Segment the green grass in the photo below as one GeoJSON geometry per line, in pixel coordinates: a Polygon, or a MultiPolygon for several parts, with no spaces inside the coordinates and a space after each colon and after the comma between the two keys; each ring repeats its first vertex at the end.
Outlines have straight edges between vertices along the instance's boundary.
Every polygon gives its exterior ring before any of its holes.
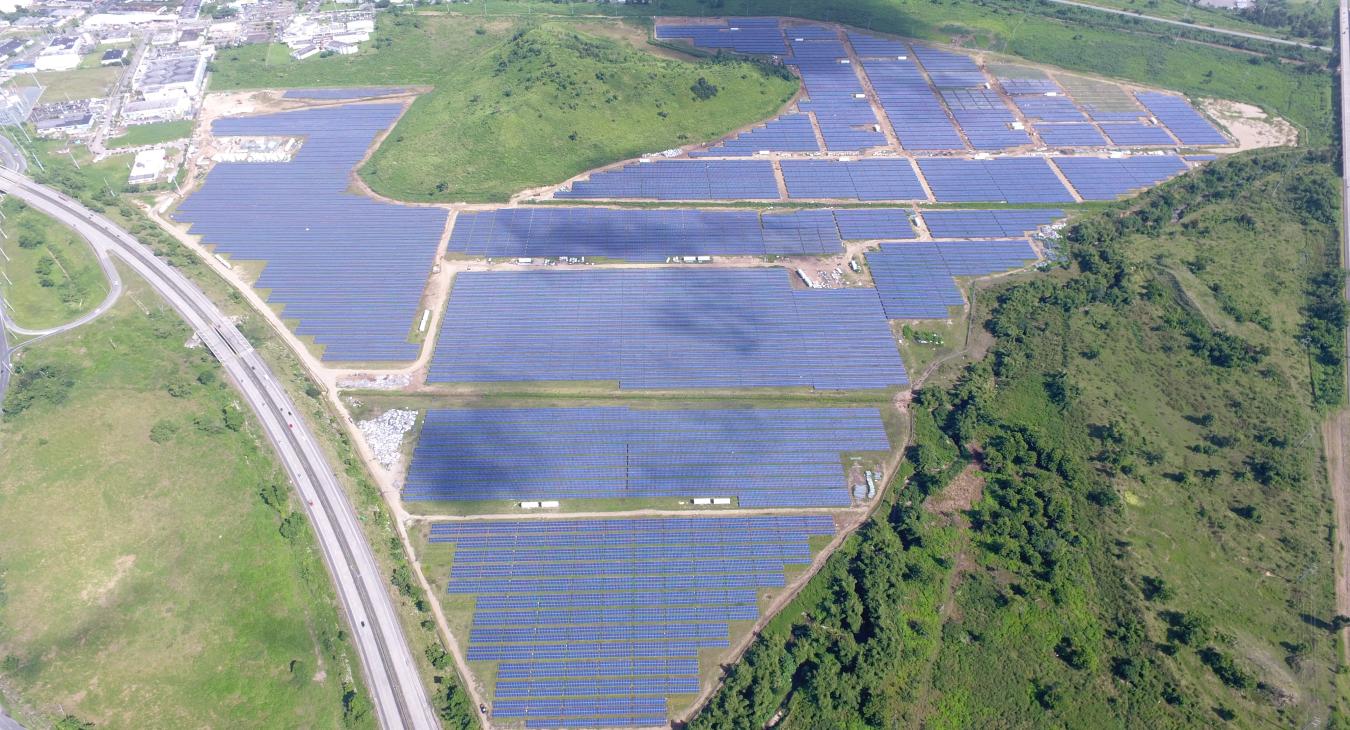
{"type": "MultiPolygon", "coordinates": [[[[42,72],[35,74],[37,80],[45,88],[40,99],[40,103],[54,103],[63,101],[105,97],[123,71],[125,67],[101,67],[79,68],[70,71],[42,72]]],[[[24,86],[31,85],[31,77],[21,77],[15,82],[24,86]]]]}
{"type": "Polygon", "coordinates": [[[133,147],[156,144],[188,137],[192,131],[192,121],[187,119],[182,121],[164,122],[133,126],[129,127],[123,135],[109,140],[107,144],[108,148],[133,147]]]}
{"type": "Polygon", "coordinates": [[[70,229],[14,198],[6,197],[0,208],[5,217],[3,226],[6,237],[0,240],[5,259],[0,265],[5,280],[0,280],[0,293],[10,307],[9,314],[18,325],[32,329],[38,329],[60,325],[90,310],[102,300],[109,289],[90,246],[70,229]]]}
{"type": "Polygon", "coordinates": [[[643,52],[625,41],[586,33],[563,22],[532,25],[454,17],[382,16],[374,47],[355,56],[286,63],[269,62],[269,47],[256,46],[226,51],[215,61],[214,89],[341,84],[430,84],[436,89],[418,99],[361,171],[362,178],[379,194],[408,201],[503,200],[522,189],[558,183],[591,168],[644,153],[711,139],[773,115],[796,90],[796,82],[742,62],[681,62],[643,52]],[[690,88],[702,77],[719,89],[709,100],[697,100],[690,88]]]}
{"type": "Polygon", "coordinates": [[[0,567],[6,586],[0,604],[0,672],[7,690],[16,690],[36,727],[69,712],[102,728],[187,727],[342,727],[342,684],[357,660],[343,641],[331,587],[306,526],[290,541],[279,533],[279,515],[258,497],[261,484],[279,484],[283,497],[290,492],[286,476],[207,351],[183,347],[191,332],[139,279],[124,271],[129,291],[115,309],[89,325],[26,351],[18,365],[27,370],[49,366],[56,374],[41,388],[13,385],[6,405],[28,407],[7,416],[0,432],[6,467],[0,477],[0,567]]]}

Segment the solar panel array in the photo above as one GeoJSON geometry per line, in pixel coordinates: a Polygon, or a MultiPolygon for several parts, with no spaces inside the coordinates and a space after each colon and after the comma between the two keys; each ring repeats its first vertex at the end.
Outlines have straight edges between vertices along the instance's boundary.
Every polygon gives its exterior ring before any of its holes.
{"type": "Polygon", "coordinates": [[[789,199],[919,200],[926,200],[927,197],[910,161],[899,158],[871,158],[849,161],[819,160],[781,160],[780,165],[789,199]]]}
{"type": "Polygon", "coordinates": [[[1092,146],[1103,146],[1108,143],[1097,127],[1089,123],[1067,123],[1063,124],[1051,124],[1037,125],[1035,129],[1044,143],[1050,146],[1059,147],[1092,146]]]}
{"type": "Polygon", "coordinates": [[[255,117],[219,119],[212,125],[215,135],[305,136],[303,145],[291,161],[276,163],[219,163],[213,167],[201,189],[188,197],[173,214],[176,220],[191,224],[191,232],[235,259],[268,262],[255,286],[268,292],[269,302],[284,305],[283,318],[299,320],[297,334],[309,336],[325,348],[322,359],[333,361],[374,361],[415,359],[419,348],[407,340],[446,219],[445,210],[393,205],[346,192],[349,176],[375,138],[396,120],[402,108],[398,103],[321,108],[255,117]]]}
{"type": "Polygon", "coordinates": [[[946,319],[949,315],[948,308],[964,305],[964,298],[952,277],[985,275],[1018,268],[1036,259],[1036,254],[1025,239],[1018,240],[913,242],[900,244],[882,244],[879,251],[867,253],[866,257],[888,318],[893,319],[946,319]]]}
{"type": "Polygon", "coordinates": [[[874,36],[849,30],[846,35],[857,56],[864,58],[896,58],[909,55],[909,49],[902,41],[874,36]]]}
{"type": "Polygon", "coordinates": [[[526,500],[735,497],[739,507],[849,506],[850,501],[840,452],[887,451],[890,447],[878,410],[859,408],[821,409],[649,410],[586,408],[428,410],[403,492],[404,500],[526,500]]]}
{"type": "Polygon", "coordinates": [[[1139,122],[1107,122],[1100,125],[1103,131],[1113,144],[1121,146],[1175,146],[1175,141],[1163,128],[1139,122]]]}
{"type": "Polygon", "coordinates": [[[1032,141],[1024,130],[1013,128],[1016,117],[997,92],[981,87],[976,88],[946,89],[942,91],[942,97],[973,148],[979,150],[998,150],[1027,145],[1032,141]]]}
{"type": "Polygon", "coordinates": [[[726,49],[741,53],[754,54],[786,55],[786,46],[776,18],[763,17],[724,18],[715,22],[695,23],[680,23],[658,22],[655,27],[655,36],[659,39],[689,39],[693,45],[711,49],[726,49]]]}
{"type": "Polygon", "coordinates": [[[622,388],[663,388],[808,386],[820,389],[882,388],[906,384],[906,375],[874,289],[793,290],[783,269],[665,269],[459,273],[455,280],[428,377],[431,382],[617,381],[622,388]]]}
{"type": "Polygon", "coordinates": [[[886,137],[876,129],[878,121],[861,83],[851,63],[846,63],[847,51],[831,30],[829,38],[790,39],[792,54],[789,63],[797,68],[809,99],[798,104],[800,110],[813,112],[827,149],[833,151],[850,151],[886,145],[886,137]]]}
{"type": "Polygon", "coordinates": [[[1000,201],[1011,203],[1044,203],[1073,202],[1073,197],[1056,176],[1045,159],[1036,157],[983,159],[930,158],[918,160],[922,172],[936,200],[940,202],[967,202],[1000,201]]]}
{"type": "Polygon", "coordinates": [[[327,88],[289,89],[283,92],[283,98],[311,100],[337,100],[360,99],[402,93],[407,90],[402,87],[349,87],[347,88],[327,88]]]}
{"type": "Polygon", "coordinates": [[[766,160],[675,160],[664,159],[648,162],[634,162],[617,169],[593,173],[587,179],[574,182],[569,190],[558,191],[554,197],[578,199],[591,198],[685,200],[739,199],[776,199],[780,198],[772,163],[766,160]]]}
{"type": "Polygon", "coordinates": [[[733,137],[707,150],[691,152],[691,157],[712,156],[751,156],[760,151],[811,152],[820,150],[809,115],[800,113],[789,113],[733,137]]]}
{"type": "Polygon", "coordinates": [[[915,54],[937,88],[957,88],[983,86],[988,80],[979,67],[970,56],[922,45],[916,44],[912,46],[915,54]]]}
{"type": "Polygon", "coordinates": [[[1154,92],[1141,92],[1136,94],[1136,98],[1184,145],[1227,145],[1230,141],[1192,107],[1185,99],[1173,95],[1154,92]]]}
{"type": "Polygon", "coordinates": [[[1050,122],[1076,122],[1086,120],[1085,116],[1069,98],[1064,96],[1040,96],[1013,96],[1013,102],[1028,119],[1050,122]]]}
{"type": "Polygon", "coordinates": [[[646,726],[668,725],[668,696],[698,692],[700,651],[729,647],[730,622],[756,620],[759,589],[783,587],[785,566],[810,562],[809,538],[834,534],[833,519],[827,516],[700,517],[550,520],[480,520],[432,524],[429,541],[455,547],[447,592],[475,597],[467,660],[497,662],[492,713],[496,719],[524,719],[527,728],[646,726]]]}
{"type": "Polygon", "coordinates": [[[933,237],[940,239],[973,238],[995,238],[1024,236],[1042,226],[1065,217],[1061,209],[1011,209],[1007,210],[930,210],[923,213],[923,219],[933,237]]]}
{"type": "Polygon", "coordinates": [[[997,80],[1007,94],[1018,96],[1043,95],[1049,93],[1063,94],[1063,90],[1056,82],[1048,78],[1007,78],[1000,76],[997,80]]]}
{"type": "Polygon", "coordinates": [[[863,61],[863,68],[901,146],[908,150],[934,150],[965,149],[966,145],[957,131],[935,92],[913,59],[897,60],[863,61]]]}
{"type": "Polygon", "coordinates": [[[1084,200],[1112,200],[1128,193],[1133,193],[1164,181],[1186,170],[1186,166],[1178,156],[1168,155],[1164,156],[1140,156],[1119,158],[1069,157],[1055,157],[1055,163],[1084,200]]]}
{"type": "Polygon", "coordinates": [[[913,238],[907,209],[823,209],[776,213],[747,210],[636,210],[600,208],[522,207],[482,211],[464,211],[457,216],[447,251],[477,257],[602,257],[639,262],[661,262],[672,256],[722,255],[812,255],[840,253],[843,239],[913,238]]]}

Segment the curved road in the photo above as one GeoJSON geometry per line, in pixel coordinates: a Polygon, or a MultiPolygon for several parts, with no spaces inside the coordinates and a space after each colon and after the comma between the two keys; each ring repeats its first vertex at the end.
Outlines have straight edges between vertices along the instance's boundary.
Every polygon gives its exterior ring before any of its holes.
{"type": "Polygon", "coordinates": [[[103,255],[115,255],[139,274],[186,320],[221,363],[255,414],[295,484],[320,545],[354,638],[380,724],[388,730],[399,728],[431,729],[439,727],[395,608],[353,508],[325,458],[317,440],[304,421],[293,414],[296,408],[262,358],[210,299],[179,272],[158,258],[114,223],[61,194],[10,170],[0,170],[0,191],[14,195],[79,232],[103,255]]]}
{"type": "Polygon", "coordinates": [[[1234,37],[1327,52],[1333,51],[1330,47],[1255,33],[1213,27],[1195,23],[1153,16],[1071,0],[1045,0],[1051,3],[1102,12],[1110,14],[1139,19],[1234,37]]]}

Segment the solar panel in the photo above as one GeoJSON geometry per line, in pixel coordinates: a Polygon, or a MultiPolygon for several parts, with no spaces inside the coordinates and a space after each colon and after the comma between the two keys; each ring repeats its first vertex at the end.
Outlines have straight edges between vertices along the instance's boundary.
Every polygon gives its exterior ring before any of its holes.
{"type": "Polygon", "coordinates": [[[1177,96],[1154,92],[1138,92],[1136,97],[1149,111],[1157,119],[1184,145],[1229,145],[1230,141],[1207,120],[1192,108],[1186,100],[1177,96]]]}
{"type": "Polygon", "coordinates": [[[781,160],[780,165],[789,199],[919,200],[924,200],[926,196],[909,160],[893,158],[871,158],[851,161],[821,160],[781,160]]]}
{"type": "Polygon", "coordinates": [[[570,188],[554,193],[556,198],[595,198],[679,200],[750,199],[779,199],[779,194],[772,164],[768,161],[724,160],[663,160],[630,163],[616,169],[592,173],[588,179],[574,182],[570,188]]]}
{"type": "Polygon", "coordinates": [[[201,188],[183,200],[173,218],[191,225],[191,232],[233,259],[267,262],[254,287],[267,292],[269,302],[284,306],[281,317],[298,321],[294,331],[324,346],[324,361],[411,360],[420,349],[406,339],[419,312],[423,287],[448,215],[443,210],[389,204],[347,192],[349,176],[377,135],[393,124],[403,109],[399,104],[364,104],[313,109],[253,117],[216,119],[212,131],[218,136],[303,136],[303,145],[289,162],[215,164],[201,188]]]}
{"type": "Polygon", "coordinates": [[[920,168],[936,200],[940,202],[978,202],[993,201],[1013,203],[1049,203],[1072,202],[1073,198],[1056,176],[1045,159],[1037,157],[1007,157],[991,159],[926,158],[918,160],[920,168]]]}
{"type": "Polygon", "coordinates": [[[750,156],[762,151],[801,152],[814,152],[820,149],[810,117],[801,113],[788,113],[726,140],[709,149],[690,153],[690,157],[715,156],[750,156]]]}
{"type": "Polygon", "coordinates": [[[820,389],[883,388],[906,383],[903,367],[874,289],[792,291],[786,270],[767,269],[656,269],[585,271],[469,272],[457,274],[428,377],[430,382],[618,381],[622,388],[759,387],[805,386],[820,389]]]}
{"type": "Polygon", "coordinates": [[[965,301],[953,278],[957,276],[980,276],[1019,268],[1036,259],[1036,254],[1027,241],[1019,240],[914,242],[898,244],[883,244],[879,251],[867,253],[866,258],[889,319],[946,319],[949,315],[949,308],[963,305],[965,301]]]}
{"type": "Polygon", "coordinates": [[[828,151],[859,150],[886,144],[885,136],[878,131],[878,121],[862,85],[843,45],[831,31],[810,36],[801,36],[802,30],[794,29],[790,40],[791,56],[787,62],[797,68],[809,100],[798,103],[798,108],[814,115],[828,151]]]}
{"type": "Polygon", "coordinates": [[[1043,142],[1047,145],[1055,147],[1106,146],[1107,141],[1095,125],[1088,123],[1067,123],[1063,124],[1039,124],[1035,126],[1035,130],[1043,142]]]}
{"type": "Polygon", "coordinates": [[[785,564],[777,560],[721,557],[766,554],[762,536],[773,540],[773,549],[790,552],[798,560],[809,560],[809,536],[834,534],[833,519],[827,516],[782,516],[533,520],[484,520],[432,524],[432,541],[455,546],[448,593],[473,597],[475,607],[467,654],[468,660],[499,662],[492,684],[494,718],[526,721],[527,727],[563,727],[648,726],[668,724],[668,697],[698,692],[700,651],[728,646],[731,622],[757,619],[757,588],[783,586],[785,564]],[[544,549],[497,555],[492,564],[522,579],[455,577],[463,567],[489,564],[473,557],[478,552],[469,540],[485,540],[500,550],[516,544],[521,535],[538,533],[558,538],[568,535],[641,535],[650,538],[661,550],[616,560],[606,542],[563,554],[544,549]],[[688,562],[689,575],[663,575],[671,562],[688,562]],[[585,578],[587,566],[605,565],[605,578],[585,578]],[[714,535],[715,542],[690,545],[687,535],[714,535]],[[598,609],[549,608],[555,600],[578,606],[602,606],[598,609]],[[744,585],[735,589],[698,587],[708,583],[744,585]],[[692,565],[717,565],[717,573],[708,573],[692,565]]]}
{"type": "Polygon", "coordinates": [[[1187,166],[1178,156],[1168,155],[1164,156],[1139,156],[1120,158],[1071,157],[1058,157],[1054,159],[1055,163],[1084,200],[1112,200],[1157,184],[1185,171],[1187,166]]]}
{"type": "MultiPolygon", "coordinates": [[[[876,409],[785,409],[656,411],[598,407],[589,408],[428,410],[403,491],[404,500],[542,500],[720,496],[735,497],[741,507],[850,505],[840,454],[846,451],[885,451],[891,447],[876,409]]],[[[652,545],[637,539],[612,542],[615,557],[661,556],[652,545]]],[[[546,549],[558,556],[593,547],[552,542],[546,549]]],[[[507,555],[464,555],[462,563],[501,562],[507,555]]],[[[747,557],[764,552],[763,546],[746,542],[747,557]]],[[[535,552],[539,548],[516,545],[511,553],[535,552]]]]}
{"type": "Polygon", "coordinates": [[[893,131],[903,148],[911,150],[932,150],[965,149],[966,145],[958,133],[935,92],[913,59],[864,60],[863,68],[889,121],[893,131]]]}
{"type": "Polygon", "coordinates": [[[1047,225],[1065,216],[1061,209],[1012,209],[1008,210],[925,210],[921,215],[933,238],[943,239],[970,238],[1003,238],[1024,236],[1042,226],[1047,225]]]}
{"type": "Polygon", "coordinates": [[[700,22],[685,23],[662,21],[656,23],[655,36],[660,39],[688,39],[693,45],[711,49],[726,49],[741,53],[783,55],[787,52],[783,37],[775,18],[729,18],[700,22]]]}
{"type": "Polygon", "coordinates": [[[1175,146],[1176,143],[1164,128],[1137,122],[1102,122],[1100,127],[1113,144],[1120,146],[1175,146]]]}

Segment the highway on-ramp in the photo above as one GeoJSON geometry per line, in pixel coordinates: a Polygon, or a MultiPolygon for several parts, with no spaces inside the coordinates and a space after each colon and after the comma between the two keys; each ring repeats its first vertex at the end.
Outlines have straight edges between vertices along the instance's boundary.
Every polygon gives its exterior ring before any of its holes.
{"type": "Polygon", "coordinates": [[[139,274],[186,320],[219,361],[255,414],[293,480],[318,539],[364,668],[366,681],[382,728],[433,728],[439,727],[394,605],[352,505],[325,458],[317,440],[266,363],[218,307],[194,284],[109,220],[56,191],[9,170],[0,170],[0,190],[63,222],[88,239],[98,252],[114,255],[139,274]]]}

